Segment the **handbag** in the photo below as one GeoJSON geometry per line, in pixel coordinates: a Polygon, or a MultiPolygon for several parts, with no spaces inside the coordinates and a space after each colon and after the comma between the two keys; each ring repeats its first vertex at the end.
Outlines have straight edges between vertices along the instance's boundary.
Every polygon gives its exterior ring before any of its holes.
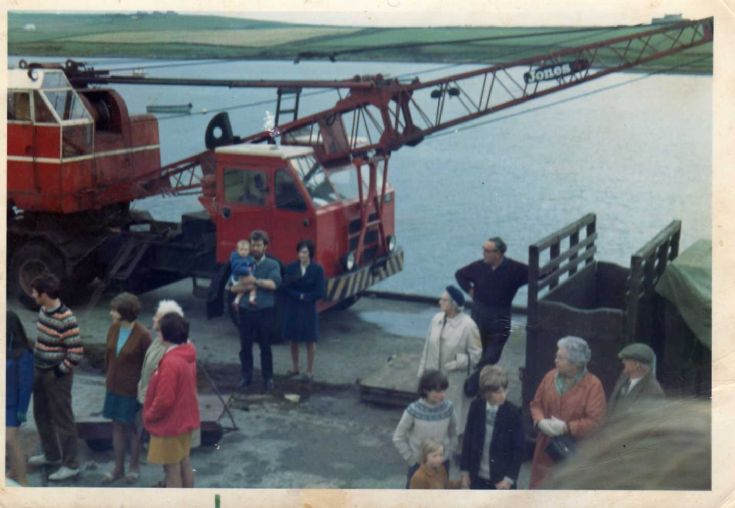
{"type": "Polygon", "coordinates": [[[465,353],[467,356],[467,376],[464,381],[463,388],[464,395],[469,398],[473,398],[478,395],[479,389],[479,374],[483,366],[482,361],[476,366],[474,371],[470,374],[470,356],[467,344],[465,347],[465,353]]]}
{"type": "Polygon", "coordinates": [[[463,387],[464,394],[469,398],[472,398],[478,395],[479,391],[479,379],[480,371],[486,366],[492,364],[485,355],[489,349],[483,350],[483,355],[473,371],[465,380],[463,387]]]}
{"type": "Polygon", "coordinates": [[[467,377],[464,382],[463,389],[464,394],[469,398],[473,398],[478,395],[479,389],[479,378],[480,368],[476,368],[474,372],[467,377]]]}
{"type": "Polygon", "coordinates": [[[558,436],[552,437],[544,450],[554,463],[558,463],[575,454],[577,450],[576,441],[574,437],[567,435],[558,436]]]}

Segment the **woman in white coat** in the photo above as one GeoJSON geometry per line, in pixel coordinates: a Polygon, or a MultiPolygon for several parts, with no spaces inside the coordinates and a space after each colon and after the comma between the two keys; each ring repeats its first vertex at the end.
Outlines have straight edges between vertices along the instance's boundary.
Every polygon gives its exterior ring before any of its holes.
{"type": "Polygon", "coordinates": [[[427,369],[436,369],[446,375],[450,384],[445,395],[454,407],[460,444],[471,400],[464,395],[463,388],[464,382],[480,359],[482,351],[479,329],[471,317],[462,312],[464,297],[461,291],[451,284],[446,289],[439,300],[440,311],[431,320],[418,371],[419,378],[427,369]]]}

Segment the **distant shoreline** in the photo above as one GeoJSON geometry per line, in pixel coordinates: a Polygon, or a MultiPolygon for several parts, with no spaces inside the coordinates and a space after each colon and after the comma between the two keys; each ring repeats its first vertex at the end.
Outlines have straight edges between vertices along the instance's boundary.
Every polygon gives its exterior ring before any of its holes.
{"type": "MultiPolygon", "coordinates": [[[[8,16],[8,56],[75,58],[136,58],[152,60],[196,60],[203,59],[285,61],[293,62],[300,55],[301,61],[328,61],[333,58],[341,62],[397,62],[484,65],[500,64],[652,29],[658,25],[619,26],[529,27],[462,27],[396,28],[308,25],[203,15],[181,15],[169,11],[148,13],[79,14],[75,15],[26,12],[10,12],[8,16]]],[[[712,70],[712,43],[666,57],[653,63],[640,65],[634,72],[657,72],[679,74],[711,74],[712,70]]]]}

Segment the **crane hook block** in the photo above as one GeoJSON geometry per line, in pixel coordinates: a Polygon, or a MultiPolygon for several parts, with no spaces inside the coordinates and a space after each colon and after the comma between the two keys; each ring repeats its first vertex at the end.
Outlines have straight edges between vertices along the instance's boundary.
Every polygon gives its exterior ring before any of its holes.
{"type": "Polygon", "coordinates": [[[220,146],[229,145],[240,141],[240,137],[233,136],[232,128],[230,122],[228,112],[220,112],[211,119],[206,129],[205,136],[205,146],[210,150],[220,146]]]}

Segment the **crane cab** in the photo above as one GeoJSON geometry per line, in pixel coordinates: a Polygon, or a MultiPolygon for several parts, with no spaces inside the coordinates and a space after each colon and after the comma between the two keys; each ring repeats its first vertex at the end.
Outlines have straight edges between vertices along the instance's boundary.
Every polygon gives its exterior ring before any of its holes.
{"type": "Polygon", "coordinates": [[[33,66],[8,70],[7,115],[8,137],[8,198],[10,203],[26,212],[39,212],[67,214],[103,208],[112,204],[125,204],[138,197],[140,192],[135,185],[119,186],[124,182],[134,182],[144,175],[160,168],[160,161],[157,120],[151,115],[129,116],[125,103],[115,91],[102,89],[74,89],[60,66],[52,67],[33,66]]]}
{"type": "Polygon", "coordinates": [[[336,302],[355,297],[370,286],[403,269],[403,252],[396,246],[394,191],[386,181],[387,159],[352,162],[328,168],[321,165],[311,147],[268,144],[239,144],[215,148],[215,171],[213,184],[203,186],[202,202],[215,223],[217,240],[216,255],[218,263],[226,263],[238,240],[247,238],[253,229],[264,229],[271,238],[268,252],[286,264],[296,260],[296,245],[300,240],[309,239],[315,243],[315,260],[324,267],[327,278],[327,302],[336,302]]]}

